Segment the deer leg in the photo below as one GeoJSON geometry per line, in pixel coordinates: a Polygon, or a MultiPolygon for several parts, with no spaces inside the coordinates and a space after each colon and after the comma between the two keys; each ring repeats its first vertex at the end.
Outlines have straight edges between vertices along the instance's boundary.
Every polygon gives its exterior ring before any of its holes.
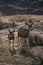
{"type": "Polygon", "coordinates": [[[18,38],[18,46],[20,47],[19,36],[18,38]]]}
{"type": "Polygon", "coordinates": [[[18,45],[19,43],[19,39],[20,37],[18,35],[18,45]]]}
{"type": "Polygon", "coordinates": [[[21,45],[23,48],[24,39],[22,37],[22,41],[21,45]]]}
{"type": "Polygon", "coordinates": [[[20,50],[22,48],[23,44],[23,38],[20,37],[19,40],[20,46],[20,50]]]}
{"type": "Polygon", "coordinates": [[[9,41],[9,50],[10,48],[10,39],[9,41]]]}
{"type": "Polygon", "coordinates": [[[19,36],[18,38],[18,45],[19,43],[19,36]]]}
{"type": "Polygon", "coordinates": [[[22,38],[22,47],[23,47],[25,40],[25,38],[22,38]]]}
{"type": "Polygon", "coordinates": [[[29,40],[30,39],[26,38],[28,48],[27,52],[31,53],[30,52],[29,40]]]}
{"type": "Polygon", "coordinates": [[[13,51],[14,49],[14,39],[13,41],[13,51]]]}
{"type": "Polygon", "coordinates": [[[26,38],[28,49],[29,47],[29,40],[30,39],[26,38]]]}

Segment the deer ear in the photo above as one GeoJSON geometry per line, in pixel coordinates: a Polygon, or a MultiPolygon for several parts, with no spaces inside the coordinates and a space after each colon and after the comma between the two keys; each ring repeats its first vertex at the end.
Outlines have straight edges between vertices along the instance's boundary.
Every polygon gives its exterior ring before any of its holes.
{"type": "Polygon", "coordinates": [[[10,29],[7,30],[10,32],[10,29]]]}
{"type": "Polygon", "coordinates": [[[12,31],[15,32],[15,30],[12,31]]]}
{"type": "Polygon", "coordinates": [[[26,21],[25,24],[27,25],[26,21]]]}

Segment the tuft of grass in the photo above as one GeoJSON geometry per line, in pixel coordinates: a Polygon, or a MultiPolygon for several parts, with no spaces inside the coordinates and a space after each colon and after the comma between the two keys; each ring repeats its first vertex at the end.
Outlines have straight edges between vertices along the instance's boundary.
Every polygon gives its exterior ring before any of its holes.
{"type": "Polygon", "coordinates": [[[8,48],[6,48],[0,47],[0,56],[8,54],[8,48]]]}

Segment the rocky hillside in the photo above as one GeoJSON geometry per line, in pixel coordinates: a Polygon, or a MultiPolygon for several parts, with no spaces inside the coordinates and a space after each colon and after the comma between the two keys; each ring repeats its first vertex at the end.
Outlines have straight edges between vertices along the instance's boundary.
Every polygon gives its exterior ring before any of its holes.
{"type": "Polygon", "coordinates": [[[0,0],[0,12],[4,15],[10,15],[23,14],[30,14],[39,15],[43,15],[43,0],[0,0]]]}

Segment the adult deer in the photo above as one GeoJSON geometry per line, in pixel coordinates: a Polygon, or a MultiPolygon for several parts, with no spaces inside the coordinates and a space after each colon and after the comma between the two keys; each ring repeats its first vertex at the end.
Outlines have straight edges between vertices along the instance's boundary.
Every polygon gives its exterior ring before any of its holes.
{"type": "MultiPolygon", "coordinates": [[[[29,39],[29,35],[31,28],[29,27],[32,27],[32,22],[30,21],[31,24],[30,25],[25,22],[26,25],[28,25],[28,29],[23,27],[20,27],[18,30],[18,39],[21,38],[22,42],[24,38],[24,41],[27,41],[27,45],[29,49],[29,41],[28,37],[29,39]]],[[[23,43],[21,43],[21,48],[23,45],[23,43]]]]}
{"type": "MultiPolygon", "coordinates": [[[[29,49],[29,38],[30,30],[32,30],[32,27],[33,23],[31,19],[29,22],[29,23],[24,22],[26,23],[24,24],[28,26],[28,29],[23,27],[20,27],[18,30],[18,40],[19,38],[24,39],[22,38],[26,39],[23,41],[27,41],[27,45],[29,49]]],[[[22,42],[22,44],[23,44],[23,43],[22,42]]],[[[24,43],[24,45],[25,45],[25,44],[24,43]]],[[[22,46],[22,45],[21,44],[21,46],[22,46]]]]}

